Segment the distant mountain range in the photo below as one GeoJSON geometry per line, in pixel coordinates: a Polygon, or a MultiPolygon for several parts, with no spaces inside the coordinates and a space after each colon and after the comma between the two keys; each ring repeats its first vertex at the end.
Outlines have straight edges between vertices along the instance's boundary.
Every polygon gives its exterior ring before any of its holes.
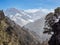
{"type": "Polygon", "coordinates": [[[32,35],[36,36],[37,39],[42,41],[46,41],[44,40],[49,39],[50,35],[49,37],[48,34],[43,34],[44,28],[43,30],[44,27],[45,19],[44,19],[46,15],[46,13],[40,11],[40,10],[36,12],[32,13],[29,13],[24,10],[20,10],[13,8],[9,8],[11,9],[6,9],[8,10],[4,11],[6,16],[7,16],[12,20],[19,25],[25,30],[29,30],[32,34],[32,35]],[[47,36],[48,36],[48,37],[47,38],[47,36]]]}
{"type": "Polygon", "coordinates": [[[20,10],[20,11],[14,8],[9,8],[11,9],[7,9],[5,12],[5,15],[9,17],[10,19],[14,21],[21,26],[25,25],[30,22],[29,19],[30,21],[30,17],[26,14],[28,13],[26,13],[22,10],[20,10]]]}
{"type": "Polygon", "coordinates": [[[4,11],[6,16],[7,16],[11,19],[15,21],[15,22],[21,26],[23,26],[27,24],[28,23],[33,22],[38,19],[39,19],[45,15],[47,14],[43,12],[39,10],[39,11],[33,13],[29,13],[24,10],[19,10],[14,8],[10,8],[4,11]]]}

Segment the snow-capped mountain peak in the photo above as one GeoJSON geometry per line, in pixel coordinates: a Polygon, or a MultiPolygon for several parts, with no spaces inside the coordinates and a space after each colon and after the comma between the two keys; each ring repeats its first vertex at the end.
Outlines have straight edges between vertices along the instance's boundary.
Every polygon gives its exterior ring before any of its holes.
{"type": "Polygon", "coordinates": [[[14,8],[10,8],[5,11],[5,15],[7,16],[14,21],[21,26],[22,25],[23,26],[31,22],[35,22],[33,21],[37,20],[46,15],[47,14],[40,10],[35,10],[34,13],[30,12],[30,14],[28,11],[24,10],[19,10],[14,8]]]}
{"type": "Polygon", "coordinates": [[[5,15],[9,17],[10,19],[14,21],[21,26],[23,26],[30,22],[33,22],[33,20],[31,20],[31,16],[25,12],[23,11],[25,10],[20,10],[13,8],[9,8],[11,9],[7,9],[5,12],[5,15]]]}

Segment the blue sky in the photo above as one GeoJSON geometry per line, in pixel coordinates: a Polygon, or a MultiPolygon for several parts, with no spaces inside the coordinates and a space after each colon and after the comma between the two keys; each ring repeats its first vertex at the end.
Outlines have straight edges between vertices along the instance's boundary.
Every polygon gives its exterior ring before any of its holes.
{"type": "Polygon", "coordinates": [[[40,8],[53,9],[60,6],[60,0],[0,0],[0,9],[2,9],[12,8],[23,9],[27,9],[40,8]]]}

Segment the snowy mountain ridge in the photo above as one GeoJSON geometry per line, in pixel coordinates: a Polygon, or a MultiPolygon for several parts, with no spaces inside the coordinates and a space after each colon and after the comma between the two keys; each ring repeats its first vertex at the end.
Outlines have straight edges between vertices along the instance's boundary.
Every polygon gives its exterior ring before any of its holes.
{"type": "Polygon", "coordinates": [[[8,9],[4,11],[6,16],[7,16],[18,24],[22,26],[23,26],[31,22],[35,22],[34,21],[39,19],[45,15],[48,13],[44,12],[44,10],[36,10],[36,11],[32,13],[33,10],[30,10],[30,14],[28,10],[19,10],[15,8],[8,8],[8,9]]]}

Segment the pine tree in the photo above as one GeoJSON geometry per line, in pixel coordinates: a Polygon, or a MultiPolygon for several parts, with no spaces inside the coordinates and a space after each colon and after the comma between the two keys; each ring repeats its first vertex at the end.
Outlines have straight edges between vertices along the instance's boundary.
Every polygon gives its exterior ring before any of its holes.
{"type": "Polygon", "coordinates": [[[60,17],[60,7],[59,7],[55,9],[53,14],[52,12],[46,15],[45,20],[44,32],[42,33],[46,33],[51,34],[51,32],[53,32],[52,30],[52,26],[57,22],[54,22],[58,19],[60,19],[59,15],[60,17]]]}

